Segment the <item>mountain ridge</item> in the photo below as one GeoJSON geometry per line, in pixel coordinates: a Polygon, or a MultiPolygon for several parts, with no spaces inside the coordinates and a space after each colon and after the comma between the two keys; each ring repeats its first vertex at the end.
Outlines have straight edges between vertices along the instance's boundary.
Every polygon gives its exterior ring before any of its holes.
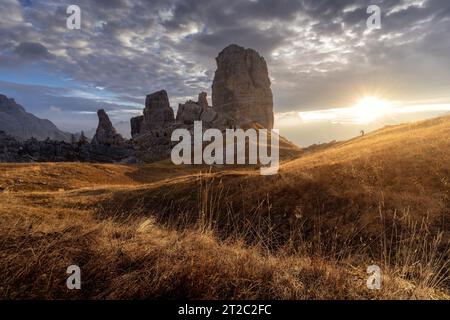
{"type": "Polygon", "coordinates": [[[59,129],[54,123],[47,119],[42,119],[27,111],[23,106],[19,104],[12,98],[7,97],[6,95],[0,94],[0,130],[5,132],[13,136],[17,139],[23,141],[33,137],[39,140],[44,140],[48,138],[59,141],[70,141],[71,135],[59,129]]]}

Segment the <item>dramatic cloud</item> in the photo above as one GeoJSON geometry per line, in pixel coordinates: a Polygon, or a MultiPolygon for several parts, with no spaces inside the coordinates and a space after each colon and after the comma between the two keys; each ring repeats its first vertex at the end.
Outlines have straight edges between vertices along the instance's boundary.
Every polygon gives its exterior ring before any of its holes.
{"type": "Polygon", "coordinates": [[[37,60],[43,59],[47,59],[51,57],[51,55],[47,49],[46,47],[39,43],[29,42],[23,42],[25,43],[20,43],[14,50],[15,53],[20,57],[24,59],[37,60]]]}
{"type": "MultiPolygon", "coordinates": [[[[214,58],[227,44],[234,43],[258,50],[268,61],[275,101],[275,111],[280,113],[351,106],[360,97],[367,94],[378,94],[387,99],[409,103],[450,102],[450,36],[450,2],[446,0],[327,0],[152,0],[76,1],[81,9],[81,30],[67,30],[66,25],[66,8],[74,1],[23,1],[3,0],[0,12],[0,70],[10,70],[0,80],[8,82],[13,70],[15,75],[33,71],[36,76],[31,80],[17,79],[15,86],[35,84],[58,88],[50,96],[40,89],[34,99],[26,99],[21,89],[15,98],[27,107],[42,112],[50,112],[52,105],[60,108],[62,112],[51,112],[50,117],[62,117],[67,112],[92,112],[103,103],[111,104],[113,110],[127,110],[121,113],[125,121],[143,102],[145,94],[164,88],[168,91],[173,107],[187,98],[195,97],[201,90],[210,90],[215,68],[214,58]],[[368,4],[379,5],[382,11],[381,30],[368,30],[366,24],[368,16],[366,12],[368,4]],[[71,98],[83,103],[67,103],[71,98]],[[73,89],[68,98],[67,87],[73,89]]],[[[0,92],[8,91],[3,83],[0,92]]]]}

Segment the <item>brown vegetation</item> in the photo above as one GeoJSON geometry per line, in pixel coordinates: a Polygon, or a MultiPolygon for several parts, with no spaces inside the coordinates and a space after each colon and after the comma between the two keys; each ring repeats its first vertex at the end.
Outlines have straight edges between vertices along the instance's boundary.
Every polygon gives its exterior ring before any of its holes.
{"type": "Polygon", "coordinates": [[[389,127],[346,142],[332,144],[324,148],[307,149],[294,159],[283,161],[279,175],[266,177],[259,175],[259,170],[236,167],[230,168],[176,167],[167,162],[145,165],[105,165],[70,163],[58,164],[0,164],[0,298],[163,298],[298,299],[447,299],[449,294],[449,231],[450,117],[442,117],[418,123],[389,127]],[[383,271],[382,290],[369,290],[366,286],[366,267],[377,263],[383,271]],[[82,271],[82,290],[68,290],[65,285],[67,265],[78,264],[82,271]]]}

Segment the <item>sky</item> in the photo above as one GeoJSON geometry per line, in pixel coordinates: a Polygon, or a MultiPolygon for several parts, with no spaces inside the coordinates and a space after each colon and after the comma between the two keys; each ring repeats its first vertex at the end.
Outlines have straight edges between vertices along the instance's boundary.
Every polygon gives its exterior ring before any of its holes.
{"type": "Polygon", "coordinates": [[[370,131],[386,125],[432,117],[450,112],[450,0],[159,0],[70,0],[66,1],[2,0],[0,4],[0,92],[14,98],[30,112],[54,122],[60,129],[73,132],[95,128],[97,124],[96,110],[104,107],[115,124],[142,113],[145,95],[163,89],[167,90],[173,108],[205,91],[211,96],[211,85],[216,67],[215,58],[222,49],[232,43],[257,50],[267,60],[274,98],[275,127],[290,140],[304,146],[357,136],[361,130],[370,131]],[[66,24],[68,6],[74,4],[81,8],[81,29],[69,30],[66,24]],[[381,11],[380,29],[367,28],[368,5],[377,5],[381,11]]]}

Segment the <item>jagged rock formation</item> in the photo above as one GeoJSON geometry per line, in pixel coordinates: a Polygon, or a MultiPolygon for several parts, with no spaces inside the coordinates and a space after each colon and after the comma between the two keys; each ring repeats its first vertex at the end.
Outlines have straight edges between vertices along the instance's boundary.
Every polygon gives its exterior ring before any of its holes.
{"type": "Polygon", "coordinates": [[[170,156],[170,152],[173,145],[171,138],[172,131],[178,128],[193,129],[194,121],[203,121],[203,125],[205,129],[212,126],[217,117],[217,113],[208,105],[207,96],[205,92],[200,93],[197,101],[189,100],[183,104],[179,104],[176,119],[173,119],[173,114],[167,111],[170,105],[166,91],[159,91],[147,96],[144,112],[144,116],[136,117],[131,119],[131,126],[134,145],[137,151],[137,158],[143,162],[152,162],[164,159],[170,156]],[[147,119],[151,109],[153,116],[151,119],[147,119]],[[159,122],[154,120],[159,118],[159,122]]]}
{"type": "Polygon", "coordinates": [[[70,135],[60,130],[50,121],[45,119],[41,119],[28,112],[20,105],[16,103],[14,99],[11,99],[4,95],[0,94],[0,130],[1,130],[13,136],[17,139],[22,141],[33,137],[39,140],[44,140],[48,138],[60,141],[70,141],[70,135]]]}
{"type": "Polygon", "coordinates": [[[265,128],[272,129],[274,120],[273,111],[273,99],[268,72],[267,65],[263,57],[259,55],[254,49],[248,49],[235,45],[230,45],[220,52],[216,59],[217,67],[212,87],[212,103],[214,108],[223,118],[223,125],[241,126],[247,123],[256,122],[260,124],[265,128]]]}
{"type": "Polygon", "coordinates": [[[23,142],[23,146],[20,154],[24,157],[32,161],[41,162],[50,162],[81,161],[80,152],[77,148],[77,146],[66,142],[47,139],[43,141],[39,141],[34,138],[32,138],[23,142]]]}
{"type": "Polygon", "coordinates": [[[99,129],[93,142],[89,143],[82,133],[78,141],[74,141],[70,143],[48,139],[42,141],[32,138],[25,141],[19,141],[0,130],[0,162],[65,162],[69,161],[92,162],[122,162],[131,163],[136,162],[135,151],[132,143],[117,136],[113,127],[108,123],[109,119],[104,110],[99,110],[99,129]]]}
{"type": "Polygon", "coordinates": [[[171,139],[171,134],[173,130],[173,126],[167,127],[163,127],[160,126],[149,129],[147,128],[145,132],[134,136],[133,139],[133,145],[136,151],[136,156],[139,162],[152,162],[164,159],[170,157],[170,152],[172,144],[171,139]]]}
{"type": "Polygon", "coordinates": [[[175,121],[174,113],[171,107],[167,93],[164,89],[153,93],[146,96],[145,105],[142,116],[135,117],[130,120],[132,138],[138,159],[143,162],[151,162],[167,158],[170,154],[171,143],[170,139],[175,121]]]}
{"type": "Polygon", "coordinates": [[[218,128],[222,130],[229,128],[244,127],[250,123],[256,123],[268,129],[273,129],[273,101],[266,61],[257,52],[251,49],[245,49],[236,45],[230,45],[222,51],[216,59],[218,68],[216,72],[212,89],[213,95],[213,107],[209,106],[206,92],[200,92],[197,101],[189,100],[183,104],[179,104],[177,114],[175,119],[165,90],[159,91],[147,96],[143,116],[136,117],[131,119],[131,132],[137,151],[137,158],[144,162],[160,160],[169,157],[171,148],[173,144],[170,140],[171,134],[176,128],[185,128],[192,131],[194,121],[202,121],[202,129],[213,128],[218,128]]]}
{"type": "Polygon", "coordinates": [[[170,153],[172,145],[172,143],[170,140],[171,134],[170,130],[164,130],[154,130],[151,132],[139,135],[133,138],[134,147],[136,151],[136,158],[138,162],[153,162],[165,159],[170,157],[170,153]]]}
{"type": "Polygon", "coordinates": [[[198,103],[191,100],[190,100],[183,104],[179,104],[179,105],[176,118],[177,123],[191,125],[193,125],[194,121],[196,121],[200,120],[200,117],[202,113],[203,109],[198,103]]]}
{"type": "MultiPolygon", "coordinates": [[[[246,128],[250,123],[269,129],[273,128],[273,100],[266,62],[257,52],[251,49],[245,49],[236,45],[230,45],[221,52],[216,59],[217,66],[212,89],[212,98],[213,106],[209,106],[206,92],[200,92],[197,101],[190,100],[180,105],[175,119],[173,110],[170,106],[169,98],[165,90],[158,91],[146,96],[145,107],[141,116],[135,117],[130,120],[132,140],[125,140],[114,128],[108,116],[104,110],[98,110],[99,124],[91,143],[86,141],[68,144],[60,143],[51,140],[41,141],[34,139],[29,140],[24,143],[18,143],[5,136],[0,136],[0,150],[5,150],[0,161],[17,161],[21,159],[39,161],[79,161],[102,162],[153,162],[170,157],[171,148],[175,144],[171,140],[172,132],[178,128],[183,128],[193,131],[193,122],[201,120],[203,129],[216,128],[223,130],[227,128],[237,127],[246,128]]],[[[0,96],[0,103],[15,104],[14,100],[6,100],[0,96]]]]}
{"type": "Polygon", "coordinates": [[[2,131],[0,131],[0,157],[0,162],[49,162],[72,161],[81,161],[80,150],[78,150],[77,146],[66,142],[47,139],[43,141],[38,141],[35,137],[22,142],[18,140],[2,131]]]}
{"type": "MultiPolygon", "coordinates": [[[[123,121],[115,122],[115,123],[111,121],[113,126],[118,134],[119,134],[126,140],[131,138],[131,133],[130,135],[131,130],[130,126],[130,122],[128,119],[127,121],[123,121]]],[[[97,127],[85,131],[85,134],[87,138],[92,140],[96,133],[97,127]]]]}
{"type": "Polygon", "coordinates": [[[214,123],[215,123],[219,116],[217,112],[211,107],[206,107],[208,108],[204,109],[201,115],[200,119],[206,127],[214,127],[214,123]]]}
{"type": "Polygon", "coordinates": [[[130,119],[131,132],[131,136],[134,137],[144,132],[144,117],[143,115],[141,116],[134,117],[130,119]]]}
{"type": "Polygon", "coordinates": [[[99,119],[99,123],[97,128],[96,133],[92,140],[92,144],[97,145],[106,145],[110,146],[115,145],[120,145],[124,143],[125,139],[121,135],[117,133],[110,120],[106,112],[102,108],[96,112],[99,119]]]}
{"type": "Polygon", "coordinates": [[[119,134],[113,126],[106,112],[102,109],[97,111],[99,121],[96,133],[91,142],[91,143],[84,146],[80,149],[81,157],[84,159],[88,159],[95,162],[135,162],[135,151],[131,142],[126,140],[119,134]]]}
{"type": "Polygon", "coordinates": [[[144,114],[144,125],[149,129],[157,127],[165,127],[170,125],[174,123],[175,119],[173,110],[170,106],[169,99],[166,90],[162,90],[157,92],[150,94],[146,96],[144,114]]]}
{"type": "Polygon", "coordinates": [[[131,128],[131,134],[133,138],[139,135],[147,133],[154,133],[155,137],[158,136],[175,122],[174,114],[173,110],[170,106],[169,99],[166,90],[162,90],[153,93],[146,96],[145,105],[142,116],[135,117],[130,120],[131,128]]]}
{"type": "Polygon", "coordinates": [[[194,121],[203,121],[203,125],[206,127],[211,127],[217,118],[217,112],[214,111],[213,108],[208,105],[207,97],[207,93],[201,92],[198,96],[197,102],[190,100],[183,104],[179,104],[179,107],[177,112],[176,121],[179,124],[189,125],[193,125],[194,121]]]}

